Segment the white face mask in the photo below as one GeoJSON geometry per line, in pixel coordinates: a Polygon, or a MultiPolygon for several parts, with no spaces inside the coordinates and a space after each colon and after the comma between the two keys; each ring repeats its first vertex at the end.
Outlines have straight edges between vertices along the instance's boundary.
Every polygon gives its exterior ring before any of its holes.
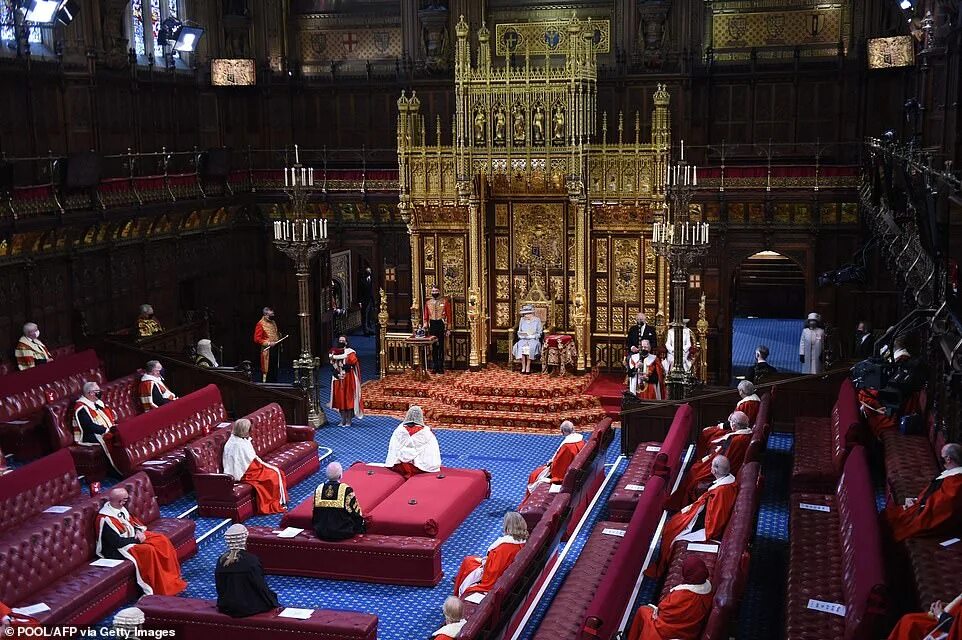
{"type": "Polygon", "coordinates": [[[39,329],[34,332],[33,337],[35,339],[39,339],[40,337],[40,333],[39,329]]]}

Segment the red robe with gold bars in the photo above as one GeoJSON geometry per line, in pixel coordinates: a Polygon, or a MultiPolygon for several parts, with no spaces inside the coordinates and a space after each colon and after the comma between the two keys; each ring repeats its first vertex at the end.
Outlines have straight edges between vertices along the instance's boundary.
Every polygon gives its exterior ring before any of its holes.
{"type": "Polygon", "coordinates": [[[648,576],[657,577],[663,574],[671,558],[671,547],[676,540],[684,540],[695,542],[720,539],[730,518],[738,493],[738,488],[735,477],[730,474],[714,481],[705,492],[696,500],[668,519],[664,527],[659,561],[649,569],[648,576]]]}
{"type": "Polygon", "coordinates": [[[22,336],[19,340],[15,348],[15,356],[19,370],[26,370],[39,364],[48,363],[54,359],[47,347],[38,339],[26,336],[22,336]]]}
{"type": "Polygon", "coordinates": [[[956,467],[945,471],[933,480],[918,496],[918,501],[913,506],[906,508],[898,504],[889,504],[883,513],[895,541],[899,542],[912,537],[941,534],[956,534],[962,526],[962,467],[956,467]]]}
{"type": "Polygon", "coordinates": [[[138,388],[141,404],[144,412],[147,412],[164,404],[177,399],[176,395],[168,389],[164,383],[162,378],[148,374],[143,374],[138,388]]]}
{"type": "Polygon", "coordinates": [[[333,366],[339,363],[344,372],[344,377],[332,376],[330,401],[328,406],[333,409],[342,411],[353,410],[355,417],[360,419],[364,418],[361,391],[361,381],[360,362],[355,351],[349,347],[341,348],[331,348],[329,357],[333,366]]]}
{"type": "Polygon", "coordinates": [[[124,508],[116,509],[109,502],[104,504],[97,516],[98,537],[96,551],[99,557],[130,560],[134,564],[136,579],[145,595],[176,595],[186,589],[187,583],[182,580],[176,551],[167,537],[147,530],[147,527],[124,508]],[[136,535],[139,531],[145,535],[145,542],[136,542],[136,535]]]}
{"type": "Polygon", "coordinates": [[[684,584],[677,585],[660,601],[657,607],[643,606],[638,610],[627,636],[627,640],[693,640],[699,637],[712,607],[712,586],[709,580],[700,585],[684,584]]]}
{"type": "Polygon", "coordinates": [[[501,536],[489,547],[487,555],[483,558],[476,556],[465,556],[454,581],[454,595],[463,598],[473,593],[486,593],[492,590],[497,581],[511,564],[524,545],[524,541],[520,541],[510,536],[501,536]]]}
{"type": "Polygon", "coordinates": [[[571,433],[565,437],[549,464],[539,467],[529,474],[526,496],[530,494],[539,483],[561,484],[569,467],[577,455],[584,448],[584,439],[581,433],[571,433]]]}
{"type": "Polygon", "coordinates": [[[81,396],[75,405],[72,423],[75,444],[83,446],[101,447],[110,463],[116,471],[117,466],[112,459],[111,451],[113,434],[112,429],[115,425],[117,419],[114,411],[99,400],[93,401],[81,396]]]}
{"type": "Polygon", "coordinates": [[[280,339],[279,332],[275,320],[265,317],[261,318],[256,325],[253,336],[253,341],[261,347],[260,358],[260,364],[262,375],[266,376],[269,370],[270,356],[270,349],[267,348],[271,343],[276,342],[280,339]]]}

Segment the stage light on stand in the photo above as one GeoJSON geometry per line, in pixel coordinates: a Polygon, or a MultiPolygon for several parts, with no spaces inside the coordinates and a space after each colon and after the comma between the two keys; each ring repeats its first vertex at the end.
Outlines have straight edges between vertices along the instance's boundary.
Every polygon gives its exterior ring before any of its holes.
{"type": "Polygon", "coordinates": [[[51,24],[54,20],[63,0],[30,0],[23,5],[24,15],[24,21],[37,24],[51,24]]]}
{"type": "Polygon", "coordinates": [[[194,26],[182,26],[179,30],[173,47],[174,51],[190,53],[195,52],[200,39],[205,31],[203,28],[194,26]]]}

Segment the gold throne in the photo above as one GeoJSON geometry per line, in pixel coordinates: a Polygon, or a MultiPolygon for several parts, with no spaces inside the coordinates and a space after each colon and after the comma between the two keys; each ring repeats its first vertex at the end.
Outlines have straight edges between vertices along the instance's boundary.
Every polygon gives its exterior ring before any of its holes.
{"type": "MultiPolygon", "coordinates": [[[[535,273],[528,291],[518,303],[516,310],[517,321],[514,325],[512,339],[512,346],[517,339],[517,328],[520,322],[520,311],[526,305],[531,305],[534,310],[534,315],[541,320],[543,330],[541,338],[542,346],[542,354],[539,358],[542,364],[542,371],[544,371],[544,339],[555,330],[555,302],[545,294],[540,284],[540,279],[535,273]]],[[[509,349],[509,359],[512,370],[516,362],[520,365],[520,359],[515,359],[509,349]]]]}

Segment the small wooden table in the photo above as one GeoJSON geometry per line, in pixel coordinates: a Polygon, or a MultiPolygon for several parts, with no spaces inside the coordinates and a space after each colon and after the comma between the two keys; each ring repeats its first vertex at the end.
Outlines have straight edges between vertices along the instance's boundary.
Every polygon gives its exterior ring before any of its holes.
{"type": "Polygon", "coordinates": [[[553,334],[545,337],[542,358],[542,368],[544,373],[549,373],[549,367],[556,366],[559,368],[559,374],[563,375],[567,373],[567,366],[574,367],[576,362],[577,350],[573,337],[565,334],[553,334]]]}
{"type": "Polygon", "coordinates": [[[429,335],[422,337],[412,335],[405,339],[405,343],[412,348],[412,367],[415,378],[419,380],[427,380],[429,377],[427,364],[430,354],[430,350],[437,341],[437,336],[429,335]],[[420,361],[418,357],[419,353],[420,348],[420,361]]]}

